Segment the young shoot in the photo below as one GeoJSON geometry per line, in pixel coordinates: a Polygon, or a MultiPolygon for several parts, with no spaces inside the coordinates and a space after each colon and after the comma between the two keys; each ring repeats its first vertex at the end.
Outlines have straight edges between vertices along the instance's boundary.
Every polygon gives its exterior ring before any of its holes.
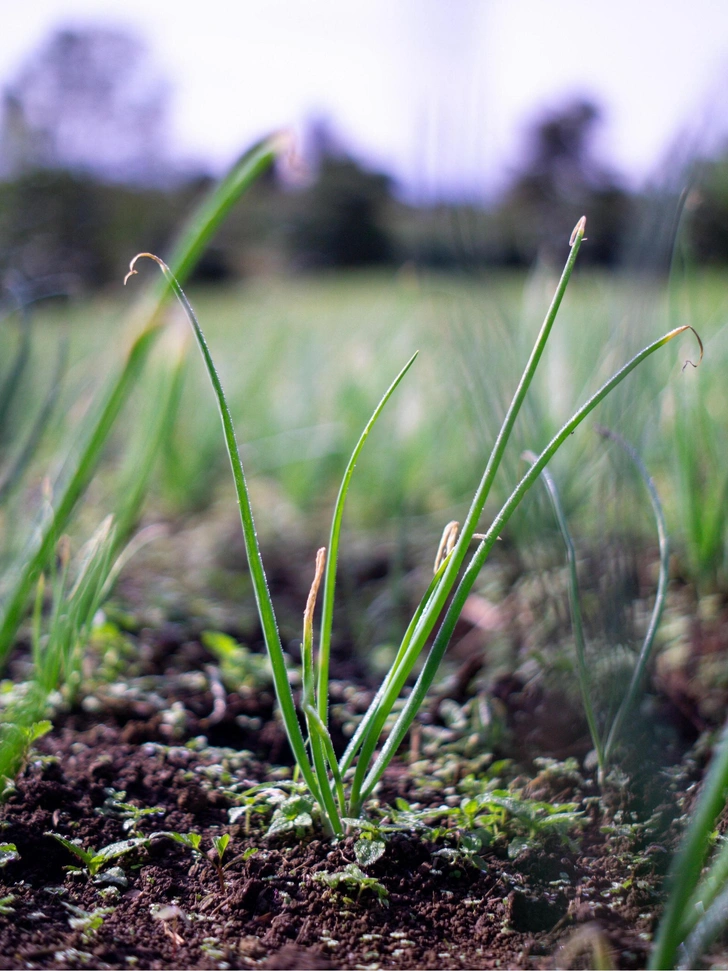
{"type": "MultiPolygon", "coordinates": [[[[137,272],[136,265],[142,257],[156,262],[184,310],[194,333],[215,395],[235,484],[247,557],[279,707],[294,759],[326,829],[331,835],[344,835],[344,819],[360,818],[366,803],[407,734],[431,686],[470,591],[487,558],[508,521],[553,456],[597,405],[651,354],[691,327],[687,325],[675,328],[641,350],[595,392],[546,445],[513,490],[485,533],[478,533],[478,526],[517,418],[537,370],[584,238],[586,219],[581,218],[574,229],[564,270],[499,432],[459,535],[450,527],[437,558],[435,573],[404,633],[391,667],[342,757],[337,758],[328,728],[330,650],[339,544],[346,497],[358,457],[381,412],[416,358],[414,353],[387,390],[359,438],[345,471],[335,506],[326,554],[319,552],[311,593],[304,617],[303,686],[299,710],[289,681],[287,659],[282,645],[258,541],[249,494],[229,406],[202,328],[175,275],[160,258],[149,253],[138,254],[131,262],[127,280],[137,272]],[[385,728],[405,685],[429,642],[429,647],[414,686],[385,740],[385,728]],[[314,649],[312,617],[319,586],[322,590],[322,614],[318,650],[314,649]],[[305,721],[307,734],[304,738],[298,711],[305,721]],[[477,538],[476,550],[470,554],[470,544],[477,538]]],[[[299,806],[290,807],[298,818],[310,815],[299,806]]],[[[285,822],[296,827],[295,818],[285,822]]]]}

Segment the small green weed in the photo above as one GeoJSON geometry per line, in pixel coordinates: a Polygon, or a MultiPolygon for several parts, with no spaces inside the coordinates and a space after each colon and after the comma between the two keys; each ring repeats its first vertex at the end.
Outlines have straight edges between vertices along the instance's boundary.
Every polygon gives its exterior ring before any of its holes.
{"type": "Polygon", "coordinates": [[[62,901],[61,903],[72,915],[69,919],[69,925],[72,930],[80,931],[82,943],[88,944],[92,941],[108,916],[114,912],[115,908],[111,907],[100,907],[90,911],[86,911],[74,905],[62,901]]]}
{"type": "Polygon", "coordinates": [[[85,849],[81,844],[68,839],[56,833],[49,831],[44,834],[53,837],[74,855],[82,861],[83,867],[67,867],[68,872],[81,873],[85,871],[91,878],[95,877],[101,868],[108,863],[125,855],[132,851],[149,846],[149,838],[138,837],[110,844],[100,850],[92,849],[85,849]]]}
{"type": "Polygon", "coordinates": [[[234,861],[230,861],[227,865],[223,864],[224,857],[231,838],[229,834],[224,834],[212,837],[212,848],[206,853],[201,849],[202,838],[200,834],[192,832],[184,834],[170,831],[158,834],[167,837],[190,850],[197,859],[207,861],[213,868],[217,876],[221,892],[225,891],[224,872],[234,861]]]}
{"type": "Polygon", "coordinates": [[[18,861],[20,859],[20,855],[15,844],[11,843],[2,843],[0,846],[0,868],[4,867],[9,863],[18,861]]]}
{"type": "Polygon", "coordinates": [[[163,816],[166,812],[165,808],[160,806],[150,807],[139,807],[134,804],[125,801],[126,791],[118,791],[111,788],[105,789],[106,798],[102,806],[96,809],[97,814],[123,820],[122,828],[125,832],[136,833],[142,821],[152,816],[163,816]]]}
{"type": "Polygon", "coordinates": [[[380,903],[387,905],[388,890],[374,878],[367,876],[357,864],[349,864],[341,870],[333,872],[324,871],[314,874],[313,879],[324,884],[331,889],[338,889],[342,884],[347,888],[357,890],[357,900],[364,891],[368,890],[376,895],[380,903]]]}
{"type": "Polygon", "coordinates": [[[253,653],[245,645],[239,644],[229,635],[215,631],[207,631],[202,634],[202,643],[217,659],[222,680],[228,690],[237,690],[242,686],[258,689],[271,683],[272,673],[267,656],[253,653]]]}

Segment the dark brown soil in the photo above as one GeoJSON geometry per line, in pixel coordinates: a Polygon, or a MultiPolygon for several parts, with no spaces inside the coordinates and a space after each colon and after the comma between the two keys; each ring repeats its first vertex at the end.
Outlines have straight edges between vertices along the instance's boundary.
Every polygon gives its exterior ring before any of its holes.
{"type": "MultiPolygon", "coordinates": [[[[663,899],[662,881],[678,839],[687,792],[703,768],[685,753],[725,704],[723,693],[703,712],[680,665],[658,665],[645,712],[634,714],[629,731],[633,754],[602,793],[584,763],[590,744],[578,701],[556,678],[501,674],[482,687],[483,645],[505,622],[517,632],[534,623],[520,602],[510,597],[500,617],[466,623],[451,651],[454,664],[421,714],[420,723],[383,780],[373,818],[382,819],[399,798],[423,810],[457,806],[482,783],[495,759],[510,758],[504,782],[525,799],[578,803],[584,825],[567,840],[538,838],[511,859],[505,831],[478,854],[482,865],[452,853],[460,838],[457,820],[441,815],[431,825],[388,832],[385,854],[364,870],[381,888],[329,887],[315,875],[336,872],[355,862],[355,834],[335,843],[314,826],[267,837],[273,807],[261,801],[231,824],[229,813],[254,785],[284,786],[292,771],[287,741],[275,713],[272,689],[263,681],[230,692],[190,622],[135,633],[133,652],[72,711],[58,714],[53,732],[43,738],[0,811],[0,842],[16,844],[20,858],[0,868],[0,968],[419,968],[535,968],[611,966],[644,968],[663,899]],[[49,832],[97,849],[137,834],[150,842],[100,869],[101,881],[67,871],[81,862],[49,832]],[[489,697],[491,721],[484,736],[446,719],[447,709],[467,704],[474,691],[489,697]],[[119,817],[102,813],[112,790],[140,809],[160,807],[164,814],[145,816],[131,833],[119,817]],[[214,836],[231,835],[222,880],[208,856],[214,836]],[[160,833],[171,831],[202,837],[198,855],[160,833]],[[570,761],[570,767],[534,761],[543,756],[570,761]]],[[[332,735],[337,748],[373,693],[363,663],[350,654],[332,664],[332,735]]],[[[254,624],[240,636],[255,651],[263,650],[254,624]]]]}
{"type": "MultiPolygon", "coordinates": [[[[91,719],[78,712],[38,745],[43,755],[30,763],[1,812],[2,841],[16,844],[21,859],[1,869],[0,898],[12,895],[11,912],[0,919],[0,968],[473,968],[590,966],[594,943],[608,945],[617,967],[644,967],[670,847],[675,806],[645,806],[643,782],[639,784],[641,817],[653,813],[648,829],[626,825],[637,800],[625,789],[597,802],[591,782],[576,785],[545,772],[528,783],[527,793],[535,798],[582,801],[588,823],[572,849],[555,839],[509,860],[504,842],[481,853],[486,869],[434,855],[443,847],[412,832],[394,833],[382,858],[366,869],[388,892],[382,902],[372,890],[329,889],[313,877],[323,871],[334,872],[355,861],[352,837],[335,844],[314,831],[266,838],[267,820],[253,814],[248,833],[242,821],[230,825],[231,787],[279,780],[290,773],[248,753],[213,748],[200,741],[181,745],[215,704],[211,693],[183,691],[188,675],[177,678],[176,713],[183,712],[184,736],[177,743],[175,722],[143,699],[105,707],[91,719]],[[169,831],[201,833],[203,850],[210,850],[212,835],[232,834],[223,891],[213,864],[163,836],[115,862],[123,868],[122,886],[114,890],[63,869],[79,862],[49,831],[97,848],[128,838],[119,819],[99,814],[111,787],[140,807],[164,807],[165,815],[148,817],[138,825],[141,834],[169,831]],[[65,904],[90,912],[100,907],[112,908],[94,932],[68,924],[74,913],[65,904]]],[[[427,791],[402,762],[387,775],[381,800],[401,797],[441,806],[444,792],[427,791]]],[[[226,697],[227,711],[271,712],[264,694],[226,697]]],[[[263,749],[280,749],[280,727],[272,720],[258,733],[263,749]]]]}

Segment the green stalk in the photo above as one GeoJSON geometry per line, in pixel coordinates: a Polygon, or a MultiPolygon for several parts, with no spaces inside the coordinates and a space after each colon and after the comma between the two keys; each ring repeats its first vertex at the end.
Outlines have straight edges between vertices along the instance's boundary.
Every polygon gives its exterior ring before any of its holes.
{"type": "Polygon", "coordinates": [[[648,964],[649,969],[665,969],[674,967],[678,948],[683,938],[683,928],[692,918],[687,909],[696,887],[708,852],[710,836],[725,805],[725,794],[728,787],[728,722],[714,751],[708,773],[680,849],[674,858],[667,879],[669,898],[658,928],[655,944],[648,964]]]}
{"type": "Polygon", "coordinates": [[[358,813],[363,801],[368,797],[402,742],[423,702],[435,676],[467,597],[495,542],[513,513],[552,457],[588,414],[644,360],[675,337],[687,330],[696,331],[689,325],[684,325],[669,332],[642,350],[609,379],[572,417],[552,439],[519,483],[492,523],[473,556],[458,586],[418,679],[386,743],[359,791],[355,793],[352,785],[352,816],[358,813]]]}
{"type": "Polygon", "coordinates": [[[410,642],[424,611],[444,573],[447,561],[447,557],[441,564],[421,600],[409,624],[399,649],[390,669],[350,741],[339,764],[341,773],[345,773],[351,765],[355,756],[361,745],[365,735],[370,729],[372,722],[380,708],[382,698],[389,689],[407,654],[410,642]]]}
{"type": "Polygon", "coordinates": [[[356,445],[346,468],[336,501],[330,534],[328,553],[324,582],[322,615],[318,664],[317,708],[324,726],[328,721],[328,690],[330,651],[339,543],[345,503],[349,487],[357,461],[365,443],[376,422],[394,391],[416,359],[418,352],[415,352],[396,377],[380,401],[364,429],[356,445]]]}
{"type": "Polygon", "coordinates": [[[306,751],[305,744],[297,716],[282,646],[259,547],[248,491],[229,407],[205,338],[195,314],[181,287],[167,265],[153,254],[142,253],[132,260],[127,278],[136,272],[135,263],[142,257],[150,258],[159,265],[171,289],[183,308],[193,330],[215,394],[236,490],[247,557],[266,646],[271,663],[276,692],[290,746],[307,786],[321,807],[325,809],[325,802],[306,751]]]}
{"type": "Polygon", "coordinates": [[[400,669],[400,677],[394,679],[382,697],[362,744],[362,750],[352,784],[351,804],[360,805],[360,789],[366,769],[377,745],[383,725],[403,685],[437,620],[454,585],[479,521],[517,417],[540,361],[574,267],[585,232],[586,218],[582,217],[575,227],[570,239],[570,252],[553,298],[519,383],[493,447],[480,483],[474,497],[460,536],[448,561],[444,575],[429,603],[413,636],[407,656],[400,669]]]}
{"type": "MultiPolygon", "coordinates": [[[[566,548],[569,571],[568,595],[576,650],[577,671],[584,709],[591,737],[597,755],[599,778],[603,778],[606,762],[606,754],[599,732],[591,698],[590,682],[586,662],[584,637],[578,583],[576,554],[557,487],[548,469],[544,468],[541,475],[553,507],[554,513],[566,548]]],[[[536,461],[538,456],[528,451],[525,456],[530,463],[536,461]]]]}
{"type": "MultiPolygon", "coordinates": [[[[166,281],[155,289],[150,302],[145,305],[144,325],[132,345],[121,371],[113,382],[93,428],[36,551],[26,560],[4,607],[0,629],[0,666],[4,663],[26,608],[27,602],[41,572],[53,552],[57,539],[65,529],[79,499],[85,491],[94,474],[110,432],[122,407],[139,377],[151,350],[162,328],[159,312],[168,292],[166,281]]],[[[183,279],[188,275],[210,238],[234,203],[266,167],[272,163],[276,153],[276,143],[271,138],[258,144],[235,165],[230,173],[205,199],[194,213],[173,252],[171,262],[176,273],[183,279]]]]}
{"type": "Polygon", "coordinates": [[[646,668],[653,649],[655,637],[663,611],[666,599],[669,575],[669,544],[665,519],[661,503],[654,483],[636,450],[618,434],[605,428],[598,428],[598,433],[616,442],[627,452],[637,469],[648,491],[657,526],[660,561],[658,585],[655,602],[648,627],[627,692],[620,705],[609,732],[604,749],[604,760],[608,762],[619,735],[625,719],[632,709],[643,682],[646,668]]]}

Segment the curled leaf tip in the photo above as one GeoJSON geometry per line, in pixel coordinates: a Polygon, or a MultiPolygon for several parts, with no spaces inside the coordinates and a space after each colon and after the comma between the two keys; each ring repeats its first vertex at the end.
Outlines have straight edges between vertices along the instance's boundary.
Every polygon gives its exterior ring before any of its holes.
{"type": "Polygon", "coordinates": [[[572,248],[578,239],[582,239],[584,235],[586,223],[586,216],[582,216],[577,223],[572,232],[569,243],[572,248]]]}
{"type": "Polygon", "coordinates": [[[147,252],[140,252],[130,261],[129,270],[124,278],[123,284],[126,285],[129,278],[138,273],[135,267],[137,261],[141,258],[148,258],[153,260],[159,264],[163,269],[165,265],[161,259],[155,255],[147,252]]]}
{"type": "Polygon", "coordinates": [[[696,369],[702,361],[704,353],[704,349],[702,341],[697,331],[690,325],[684,325],[683,330],[689,329],[693,332],[698,342],[700,353],[698,362],[696,363],[689,359],[686,360],[682,368],[683,372],[688,365],[696,369]]]}

